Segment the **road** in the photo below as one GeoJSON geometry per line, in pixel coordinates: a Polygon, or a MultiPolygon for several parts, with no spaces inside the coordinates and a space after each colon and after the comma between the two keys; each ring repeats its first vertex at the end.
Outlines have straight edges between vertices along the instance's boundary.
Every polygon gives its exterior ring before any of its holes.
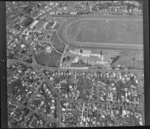
{"type": "Polygon", "coordinates": [[[79,67],[75,67],[75,69],[71,67],[50,67],[38,65],[36,62],[32,63],[28,63],[21,60],[9,59],[7,59],[7,63],[20,63],[26,65],[30,67],[35,67],[35,63],[37,67],[41,70],[45,70],[56,71],[60,72],[61,71],[65,71],[63,72],[70,70],[70,71],[85,72],[83,71],[88,72],[98,72],[98,71],[102,72],[106,72],[110,71],[111,73],[111,71],[118,72],[129,72],[138,73],[142,73],[144,72],[143,69],[139,70],[133,69],[126,69],[128,70],[120,69],[121,70],[113,69],[108,70],[106,69],[88,69],[85,67],[86,68],[82,67],[84,68],[81,67],[77,68],[79,67]]]}
{"type": "Polygon", "coordinates": [[[60,68],[62,65],[64,56],[66,52],[66,50],[68,47],[68,45],[66,45],[62,55],[61,54],[60,64],[60,68]]]}
{"type": "Polygon", "coordinates": [[[14,100],[9,98],[9,100],[7,100],[23,108],[26,108],[30,110],[31,112],[42,116],[44,120],[51,122],[49,123],[53,122],[57,122],[58,120],[59,119],[52,118],[47,116],[41,112],[39,111],[34,110],[28,106],[24,106],[24,105],[14,100]]]}
{"type": "MultiPolygon", "coordinates": [[[[50,87],[52,91],[55,95],[57,102],[57,113],[58,119],[53,118],[49,117],[48,117],[44,114],[43,113],[38,111],[34,111],[34,110],[27,106],[26,108],[27,108],[33,113],[39,114],[40,115],[47,121],[51,123],[52,122],[57,122],[59,124],[61,118],[60,117],[60,112],[61,114],[60,107],[60,102],[61,100],[65,100],[69,102],[73,102],[73,100],[66,99],[62,99],[60,95],[56,89],[51,85],[51,83],[48,78],[43,72],[44,69],[49,70],[55,71],[55,70],[59,72],[60,71],[69,71],[67,70],[74,71],[91,72],[95,72],[99,71],[104,72],[111,71],[120,72],[124,71],[129,72],[127,71],[136,73],[143,72],[143,70],[139,71],[141,70],[108,70],[94,69],[80,68],[76,68],[72,67],[71,69],[68,67],[51,67],[41,66],[37,64],[34,58],[34,56],[32,56],[32,58],[33,62],[31,63],[24,62],[23,60],[7,59],[7,62],[8,64],[13,63],[20,63],[30,67],[33,67],[34,70],[38,71],[39,75],[40,74],[50,87]]],[[[63,32],[62,34],[63,29],[61,29],[57,31],[57,34],[61,34],[58,36],[63,36],[60,38],[64,43],[68,43],[70,41],[65,39],[63,34],[63,32]]],[[[15,101],[16,100],[10,99],[8,100],[22,107],[26,107],[20,103],[15,101]]],[[[101,46],[97,46],[97,43],[95,43],[94,47],[102,47],[103,45],[104,49],[106,46],[108,49],[108,45],[101,43],[101,46]]],[[[34,55],[33,50],[33,49],[31,45],[29,45],[30,49],[30,54],[34,55]]],[[[22,30],[18,35],[14,36],[14,39],[18,37],[22,32],[22,30]]],[[[61,54],[63,53],[61,53],[53,47],[57,53],[61,54]]],[[[81,99],[80,101],[76,101],[76,102],[81,103],[82,101],[81,99]]],[[[88,103],[94,103],[96,102],[92,101],[88,103]]],[[[111,46],[115,45],[117,45],[112,43],[111,46]]],[[[81,43],[77,42],[81,45],[82,48],[84,45],[82,47],[81,43]]],[[[67,24],[68,24],[68,22],[64,23],[67,24]]],[[[65,27],[64,24],[63,27],[65,27]]],[[[131,43],[130,46],[131,48],[131,43]]],[[[127,46],[129,47],[128,44],[127,46]]],[[[41,40],[40,42],[42,42],[41,40]]],[[[43,42],[45,42],[44,40],[43,42]]],[[[91,45],[90,47],[92,47],[91,45]]],[[[86,44],[87,46],[87,43],[86,44]]],[[[122,49],[122,46],[121,47],[122,49]]],[[[34,98],[34,95],[33,96],[34,98]]]]}

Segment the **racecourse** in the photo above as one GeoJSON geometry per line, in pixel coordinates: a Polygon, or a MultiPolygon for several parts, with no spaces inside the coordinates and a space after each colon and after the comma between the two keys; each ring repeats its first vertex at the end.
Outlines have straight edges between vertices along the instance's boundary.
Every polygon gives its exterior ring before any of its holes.
{"type": "MultiPolygon", "coordinates": [[[[143,24],[143,20],[141,16],[99,16],[92,16],[88,17],[84,16],[85,17],[79,17],[73,18],[64,23],[59,29],[57,33],[62,42],[65,43],[69,44],[69,45],[74,47],[93,48],[120,49],[142,49],[143,47],[143,24]],[[98,25],[102,24],[101,26],[97,26],[99,27],[101,31],[100,33],[98,32],[97,31],[95,32],[99,34],[101,33],[102,34],[97,36],[100,40],[98,41],[100,42],[88,41],[90,39],[81,42],[78,38],[78,42],[76,38],[71,38],[69,34],[68,33],[68,28],[73,24],[77,24],[75,23],[83,21],[90,22],[93,20],[96,21],[96,20],[101,22],[98,22],[98,25]],[[115,31],[115,29],[114,24],[124,26],[124,29],[120,27],[120,28],[115,31]],[[116,38],[118,38],[118,34],[122,33],[120,40],[117,42],[116,38]],[[107,26],[108,22],[109,24],[107,31],[103,31],[104,24],[106,28],[107,26]],[[138,23],[135,27],[135,28],[132,27],[137,21],[138,23]],[[114,36],[109,36],[111,32],[114,36]],[[113,29],[109,30],[110,26],[112,28],[113,26],[113,29]],[[125,30],[128,27],[128,31],[130,32],[126,31],[125,30]],[[128,26],[128,23],[130,24],[129,28],[128,26]],[[105,32],[107,36],[105,38],[105,32]],[[116,33],[117,33],[117,35],[113,34],[116,33]],[[98,37],[102,36],[101,38],[98,37]],[[110,24],[113,23],[112,25],[110,24]],[[130,29],[131,27],[131,31],[130,29]]],[[[87,29],[88,26],[84,27],[87,29]]],[[[91,36],[87,36],[88,38],[91,36]]],[[[72,29],[75,31],[77,30],[72,29]]],[[[83,26],[82,29],[84,29],[83,26]]],[[[84,34],[85,36],[87,35],[85,34],[84,34]]]]}

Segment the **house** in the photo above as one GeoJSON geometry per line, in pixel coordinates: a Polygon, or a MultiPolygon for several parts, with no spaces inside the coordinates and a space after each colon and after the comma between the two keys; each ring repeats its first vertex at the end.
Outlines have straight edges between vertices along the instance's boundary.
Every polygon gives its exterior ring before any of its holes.
{"type": "Polygon", "coordinates": [[[58,14],[62,14],[62,12],[60,11],[56,11],[57,16],[58,14]]]}
{"type": "Polygon", "coordinates": [[[71,62],[73,63],[77,63],[79,61],[79,57],[77,57],[71,62]]]}
{"type": "Polygon", "coordinates": [[[47,28],[45,27],[47,26],[49,22],[45,22],[43,26],[43,28],[47,28]]]}
{"type": "Polygon", "coordinates": [[[51,12],[48,14],[52,15],[55,15],[55,12],[51,12]]]}
{"type": "Polygon", "coordinates": [[[54,5],[54,2],[51,2],[49,3],[51,7],[52,6],[54,5]]]}
{"type": "Polygon", "coordinates": [[[74,11],[71,11],[70,14],[72,15],[76,15],[78,13],[74,11]]]}
{"type": "Polygon", "coordinates": [[[40,21],[36,20],[34,21],[33,22],[30,26],[31,29],[40,21]]]}
{"type": "Polygon", "coordinates": [[[58,24],[57,23],[55,20],[54,23],[52,27],[50,28],[56,28],[54,27],[58,24]]]}
{"type": "Polygon", "coordinates": [[[47,53],[51,53],[52,49],[52,48],[53,47],[49,46],[45,48],[45,50],[47,53]]]}

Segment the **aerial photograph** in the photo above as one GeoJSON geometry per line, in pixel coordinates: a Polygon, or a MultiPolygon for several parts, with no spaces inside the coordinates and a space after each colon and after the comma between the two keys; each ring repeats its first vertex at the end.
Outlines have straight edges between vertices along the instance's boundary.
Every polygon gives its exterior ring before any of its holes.
{"type": "Polygon", "coordinates": [[[145,126],[144,113],[144,69],[143,38],[143,1],[133,0],[106,0],[104,1],[18,1],[6,1],[6,8],[7,54],[7,104],[8,128],[57,128],[62,127],[66,128],[81,127],[99,127],[134,126],[145,126]]]}

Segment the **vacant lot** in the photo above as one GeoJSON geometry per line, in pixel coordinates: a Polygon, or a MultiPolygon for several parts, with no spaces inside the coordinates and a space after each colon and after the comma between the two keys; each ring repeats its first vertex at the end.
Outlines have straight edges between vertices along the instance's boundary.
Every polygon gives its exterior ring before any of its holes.
{"type": "Polygon", "coordinates": [[[129,44],[142,44],[143,42],[143,24],[141,19],[101,19],[91,19],[87,20],[81,19],[77,21],[76,21],[70,25],[68,27],[67,33],[71,40],[72,39],[81,42],[88,42],[105,43],[110,43],[129,44]]]}

